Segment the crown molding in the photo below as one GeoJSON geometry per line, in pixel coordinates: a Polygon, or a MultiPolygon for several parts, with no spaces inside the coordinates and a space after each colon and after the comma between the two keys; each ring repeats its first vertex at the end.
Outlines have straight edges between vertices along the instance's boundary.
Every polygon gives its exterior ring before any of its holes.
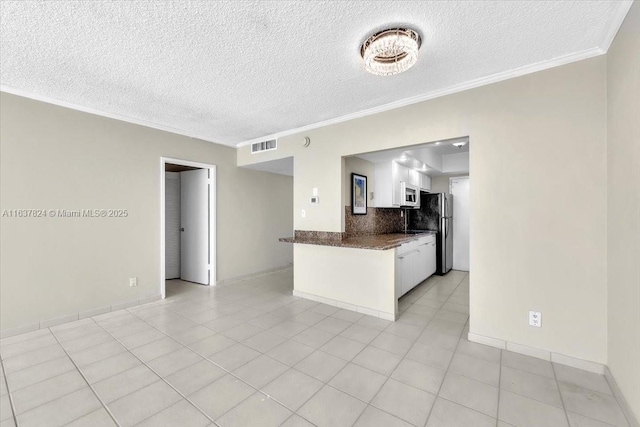
{"type": "Polygon", "coordinates": [[[376,114],[467,90],[495,83],[582,60],[605,54],[613,41],[633,3],[632,0],[620,1],[609,30],[604,39],[601,46],[547,60],[484,77],[460,84],[364,110],[323,121],[263,136],[235,144],[215,141],[208,137],[165,125],[116,113],[112,113],[73,103],[33,93],[6,85],[0,85],[0,91],[27,98],[75,110],[151,128],[226,146],[239,148],[261,141],[280,138],[376,114]]]}
{"type": "Polygon", "coordinates": [[[229,147],[234,149],[234,144],[225,144],[218,141],[214,141],[207,137],[179,129],[145,120],[133,118],[128,116],[116,113],[112,113],[73,103],[52,98],[47,96],[35,94],[21,89],[15,88],[5,85],[0,85],[0,92],[3,92],[66,108],[125,122],[150,128],[205,141],[229,147]]]}
{"type": "Polygon", "coordinates": [[[606,53],[609,49],[615,37],[623,23],[630,9],[633,4],[633,0],[626,0],[618,2],[618,8],[614,15],[612,22],[608,31],[605,36],[601,45],[601,49],[606,53]]]}
{"type": "Polygon", "coordinates": [[[564,65],[601,55],[607,52],[597,47],[582,51],[562,56],[484,77],[446,88],[397,101],[346,115],[304,126],[272,134],[242,142],[237,144],[238,148],[266,140],[275,139],[316,129],[388,111],[432,99],[499,82],[513,78],[564,65]]]}

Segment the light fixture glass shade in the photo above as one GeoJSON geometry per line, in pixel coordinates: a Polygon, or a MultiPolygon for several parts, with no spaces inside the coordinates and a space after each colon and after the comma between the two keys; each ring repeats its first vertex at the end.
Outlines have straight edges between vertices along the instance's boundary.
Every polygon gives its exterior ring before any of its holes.
{"type": "Polygon", "coordinates": [[[417,32],[413,30],[404,28],[398,28],[394,29],[388,29],[373,35],[364,42],[361,48],[361,55],[364,61],[365,67],[370,73],[377,75],[393,75],[406,71],[416,63],[421,42],[421,38],[417,32]]]}

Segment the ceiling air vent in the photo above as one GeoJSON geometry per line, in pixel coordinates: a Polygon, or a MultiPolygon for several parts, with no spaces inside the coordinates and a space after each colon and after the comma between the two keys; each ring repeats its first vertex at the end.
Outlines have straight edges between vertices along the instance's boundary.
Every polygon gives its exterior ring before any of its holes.
{"type": "Polygon", "coordinates": [[[266,151],[275,150],[277,149],[277,139],[272,139],[274,140],[270,140],[254,143],[251,146],[251,150],[252,154],[255,153],[266,151]]]}

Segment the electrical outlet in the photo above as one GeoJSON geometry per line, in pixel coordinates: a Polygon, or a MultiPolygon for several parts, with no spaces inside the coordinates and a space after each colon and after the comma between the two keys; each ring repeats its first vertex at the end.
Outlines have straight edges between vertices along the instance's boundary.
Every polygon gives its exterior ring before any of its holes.
{"type": "Polygon", "coordinates": [[[529,325],[532,326],[537,327],[541,327],[541,313],[539,312],[533,311],[529,311],[529,325]]]}
{"type": "Polygon", "coordinates": [[[301,217],[304,218],[306,217],[306,212],[303,208],[301,211],[301,217]]]}
{"type": "Polygon", "coordinates": [[[129,286],[132,287],[136,287],[137,285],[137,277],[133,277],[129,279],[129,286]]]}

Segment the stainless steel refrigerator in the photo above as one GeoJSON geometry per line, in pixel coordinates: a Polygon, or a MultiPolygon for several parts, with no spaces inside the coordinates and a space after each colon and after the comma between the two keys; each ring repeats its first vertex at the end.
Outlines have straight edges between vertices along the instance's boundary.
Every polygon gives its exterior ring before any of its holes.
{"type": "Polygon", "coordinates": [[[451,270],[453,262],[453,195],[446,193],[430,193],[422,192],[420,209],[410,211],[409,222],[411,230],[428,230],[436,232],[437,266],[436,274],[443,275],[451,270]]]}

